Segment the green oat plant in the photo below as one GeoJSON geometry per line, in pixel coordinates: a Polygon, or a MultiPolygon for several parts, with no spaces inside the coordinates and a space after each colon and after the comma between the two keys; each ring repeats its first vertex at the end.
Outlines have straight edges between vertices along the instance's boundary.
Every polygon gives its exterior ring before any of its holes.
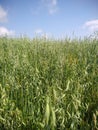
{"type": "Polygon", "coordinates": [[[82,39],[72,39],[58,40],[52,39],[36,38],[32,40],[25,38],[6,38],[0,38],[0,130],[97,130],[98,128],[98,39],[94,38],[95,39],[88,38],[82,39]]]}

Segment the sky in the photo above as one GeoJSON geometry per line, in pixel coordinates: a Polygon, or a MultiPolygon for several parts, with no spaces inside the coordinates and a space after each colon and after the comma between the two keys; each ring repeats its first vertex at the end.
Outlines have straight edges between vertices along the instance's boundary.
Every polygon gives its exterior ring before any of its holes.
{"type": "Polygon", "coordinates": [[[57,37],[61,37],[62,38],[67,36],[70,37],[83,37],[87,35],[91,34],[96,31],[98,31],[98,0],[0,0],[0,36],[5,35],[12,36],[16,36],[25,35],[32,38],[35,36],[57,37]]]}

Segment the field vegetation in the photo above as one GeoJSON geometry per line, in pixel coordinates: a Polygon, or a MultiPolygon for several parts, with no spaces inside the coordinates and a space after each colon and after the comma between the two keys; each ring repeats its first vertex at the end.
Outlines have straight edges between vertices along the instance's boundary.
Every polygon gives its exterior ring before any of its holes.
{"type": "Polygon", "coordinates": [[[57,40],[41,38],[36,38],[32,40],[25,38],[6,38],[0,38],[0,130],[97,130],[98,128],[98,39],[94,39],[86,38],[81,40],[77,39],[71,40],[67,38],[64,40],[57,40]]]}

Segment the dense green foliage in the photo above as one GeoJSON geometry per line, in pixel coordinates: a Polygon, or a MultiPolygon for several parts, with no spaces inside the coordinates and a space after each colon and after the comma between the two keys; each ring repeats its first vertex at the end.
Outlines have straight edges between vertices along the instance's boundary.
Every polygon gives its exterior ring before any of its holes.
{"type": "Polygon", "coordinates": [[[88,39],[82,40],[72,40],[68,39],[57,41],[55,40],[37,39],[30,40],[26,38],[10,39],[12,38],[0,38],[0,130],[94,130],[98,129],[98,40],[94,39],[92,40],[88,39]]]}

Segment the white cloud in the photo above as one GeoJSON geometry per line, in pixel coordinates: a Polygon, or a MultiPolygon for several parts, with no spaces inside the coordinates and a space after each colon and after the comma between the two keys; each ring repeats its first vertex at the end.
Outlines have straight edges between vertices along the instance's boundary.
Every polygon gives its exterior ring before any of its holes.
{"type": "Polygon", "coordinates": [[[46,32],[43,30],[39,28],[40,29],[36,29],[34,32],[36,36],[42,37],[48,39],[50,37],[52,37],[52,34],[48,32],[46,32]]]}
{"type": "Polygon", "coordinates": [[[49,1],[52,6],[56,6],[57,4],[57,0],[46,0],[49,1]]]}
{"type": "Polygon", "coordinates": [[[87,26],[95,25],[98,24],[98,20],[91,20],[93,21],[88,21],[84,24],[87,26]]]}
{"type": "Polygon", "coordinates": [[[42,4],[43,3],[47,6],[51,6],[49,5],[53,6],[57,5],[57,0],[42,0],[42,4]]]}
{"type": "Polygon", "coordinates": [[[11,36],[15,34],[16,33],[12,30],[8,30],[7,28],[1,26],[0,29],[0,36],[7,36],[5,35],[10,36],[11,36]]]}
{"type": "Polygon", "coordinates": [[[58,11],[59,7],[58,9],[58,4],[57,0],[40,0],[40,1],[37,6],[37,7],[32,9],[32,13],[33,15],[37,15],[41,13],[41,11],[43,11],[44,9],[44,11],[49,13],[50,15],[54,14],[58,11]]]}
{"type": "Polygon", "coordinates": [[[7,20],[7,10],[6,12],[0,4],[0,22],[6,22],[7,20]]]}
{"type": "Polygon", "coordinates": [[[52,4],[55,5],[57,4],[57,0],[52,0],[52,4]]]}
{"type": "Polygon", "coordinates": [[[90,30],[91,31],[97,31],[98,29],[98,19],[94,20],[93,20],[85,22],[85,25],[84,23],[83,27],[85,30],[86,28],[90,30]]]}
{"type": "Polygon", "coordinates": [[[52,8],[50,9],[49,10],[49,14],[53,14],[57,12],[58,9],[56,8],[52,8]]]}
{"type": "Polygon", "coordinates": [[[57,0],[42,0],[42,2],[43,6],[47,9],[49,14],[53,14],[57,12],[58,11],[57,0]]]}
{"type": "Polygon", "coordinates": [[[42,34],[43,32],[43,30],[41,29],[36,29],[35,32],[35,34],[42,34]]]}

